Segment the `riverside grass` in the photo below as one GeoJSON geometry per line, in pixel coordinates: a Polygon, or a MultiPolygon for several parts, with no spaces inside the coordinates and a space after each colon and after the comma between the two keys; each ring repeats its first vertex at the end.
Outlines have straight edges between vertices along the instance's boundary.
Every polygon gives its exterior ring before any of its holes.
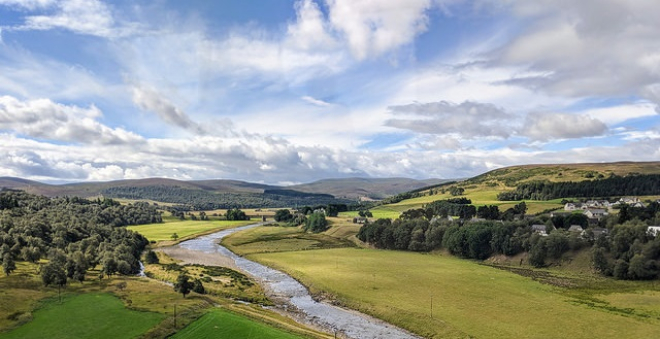
{"type": "Polygon", "coordinates": [[[69,296],[60,304],[57,298],[51,299],[43,303],[43,307],[34,313],[34,320],[8,333],[0,334],[0,338],[4,339],[23,338],[114,338],[133,338],[149,330],[164,319],[165,315],[152,312],[144,312],[127,309],[119,298],[107,293],[92,293],[69,296]]]}
{"type": "Polygon", "coordinates": [[[141,234],[151,241],[165,241],[170,240],[173,233],[177,233],[179,240],[201,234],[231,228],[252,224],[259,221],[249,221],[203,220],[205,221],[197,220],[196,221],[190,220],[178,221],[166,220],[162,223],[158,223],[133,226],[128,226],[127,229],[132,230],[141,234]]]}
{"type": "Polygon", "coordinates": [[[334,296],[340,303],[382,319],[426,337],[439,338],[461,338],[465,337],[492,338],[652,338],[660,334],[660,292],[643,290],[654,287],[649,284],[598,279],[595,285],[602,285],[594,290],[563,288],[541,283],[507,271],[444,255],[352,248],[253,254],[247,257],[285,271],[311,288],[313,293],[334,296]],[[637,296],[638,302],[626,302],[629,296],[637,296]]]}
{"type": "Polygon", "coordinates": [[[259,339],[263,338],[276,339],[300,339],[304,338],[290,333],[252,320],[244,316],[240,315],[221,309],[213,309],[170,338],[175,339],[180,339],[217,338],[221,339],[225,338],[230,339],[238,338],[247,339],[259,339]]]}
{"type": "MultiPolygon", "coordinates": [[[[222,242],[240,255],[286,272],[310,288],[313,293],[336,301],[346,306],[373,315],[428,338],[555,338],[559,337],[578,338],[651,338],[660,333],[660,287],[651,282],[618,281],[592,275],[589,271],[571,269],[567,266],[547,271],[515,266],[509,270],[522,269],[526,276],[440,253],[419,253],[358,248],[352,247],[309,250],[307,242],[297,242],[277,236],[277,231],[289,235],[301,230],[278,227],[245,230],[232,235],[222,242]],[[261,250],[250,241],[261,237],[261,250]],[[540,283],[534,278],[555,284],[540,283]]],[[[355,226],[337,220],[330,229],[317,237],[336,234],[345,239],[355,232],[355,226]]]]}

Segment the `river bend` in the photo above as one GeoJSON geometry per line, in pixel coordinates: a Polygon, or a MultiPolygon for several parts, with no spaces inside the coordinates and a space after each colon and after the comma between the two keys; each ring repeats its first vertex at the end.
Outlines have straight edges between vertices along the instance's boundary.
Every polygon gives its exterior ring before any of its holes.
{"type": "Polygon", "coordinates": [[[225,230],[182,242],[176,246],[193,251],[197,251],[210,254],[216,254],[233,260],[237,268],[254,277],[264,288],[272,299],[277,301],[282,300],[298,309],[303,315],[303,322],[338,332],[349,338],[362,339],[386,338],[391,339],[408,339],[419,338],[394,326],[362,313],[337,307],[323,302],[314,301],[306,288],[296,280],[284,273],[265,266],[237,255],[219,244],[219,240],[233,233],[260,226],[263,224],[256,224],[225,230]]]}

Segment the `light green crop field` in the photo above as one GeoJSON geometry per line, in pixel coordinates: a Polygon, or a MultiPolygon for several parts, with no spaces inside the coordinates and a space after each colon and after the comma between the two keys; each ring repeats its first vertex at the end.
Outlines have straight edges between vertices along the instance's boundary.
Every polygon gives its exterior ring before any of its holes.
{"type": "Polygon", "coordinates": [[[141,234],[151,241],[159,241],[170,240],[173,233],[177,234],[179,239],[213,231],[253,224],[259,221],[223,221],[214,220],[196,221],[190,220],[178,221],[180,220],[172,221],[167,220],[162,223],[157,223],[144,225],[128,226],[127,229],[135,231],[141,234]]]}
{"type": "MultiPolygon", "coordinates": [[[[397,219],[400,215],[401,211],[399,211],[389,206],[393,205],[381,205],[369,210],[373,213],[372,214],[374,219],[397,219]]],[[[351,218],[360,216],[358,211],[350,211],[346,212],[341,212],[339,215],[342,217],[351,217],[351,218]]]]}
{"type": "Polygon", "coordinates": [[[231,339],[239,338],[244,339],[259,339],[263,338],[276,339],[297,339],[302,337],[269,326],[262,323],[256,322],[246,317],[220,309],[214,309],[171,337],[175,339],[197,338],[216,338],[220,339],[224,338],[231,339]]]}
{"type": "Polygon", "coordinates": [[[143,312],[126,309],[121,300],[110,294],[102,293],[79,294],[66,299],[60,304],[57,298],[48,300],[43,307],[34,313],[34,320],[10,332],[0,334],[0,338],[4,339],[19,338],[112,338],[133,338],[145,332],[163,320],[166,315],[150,312],[143,312]]]}
{"type": "MultiPolygon", "coordinates": [[[[544,284],[517,274],[445,255],[350,248],[253,254],[247,256],[272,267],[282,269],[301,281],[315,293],[325,292],[335,296],[343,304],[378,317],[426,337],[439,338],[643,338],[655,338],[660,332],[660,292],[651,283],[629,282],[590,277],[589,288],[568,288],[544,284]]],[[[572,281],[571,277],[558,277],[559,281],[572,281]]],[[[543,271],[528,271],[543,277],[543,271]]]]}
{"type": "MultiPolygon", "coordinates": [[[[486,188],[483,184],[473,188],[466,189],[465,194],[461,196],[470,199],[475,206],[490,205],[498,206],[500,211],[503,212],[522,201],[501,201],[497,200],[497,194],[503,190],[495,190],[486,188]]],[[[378,208],[386,209],[401,212],[411,209],[421,208],[426,204],[439,200],[444,200],[452,198],[457,198],[447,193],[443,194],[425,195],[425,196],[404,200],[397,203],[380,206],[378,208]]],[[[527,214],[535,214],[546,210],[559,208],[563,207],[560,199],[545,201],[525,200],[528,209],[527,214]]],[[[375,207],[372,211],[376,210],[375,207]]]]}

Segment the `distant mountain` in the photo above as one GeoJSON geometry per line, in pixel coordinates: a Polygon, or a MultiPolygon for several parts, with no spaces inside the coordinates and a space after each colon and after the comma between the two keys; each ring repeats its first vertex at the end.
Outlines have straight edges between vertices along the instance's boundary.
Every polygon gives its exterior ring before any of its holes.
{"type": "Polygon", "coordinates": [[[287,188],[302,192],[331,194],[337,197],[352,199],[363,197],[374,199],[381,199],[401,193],[440,184],[451,180],[436,179],[418,180],[406,178],[344,178],[340,179],[327,179],[305,184],[290,186],[287,188]]]}
{"type": "Polygon", "coordinates": [[[203,201],[205,206],[215,199],[225,201],[233,199],[251,206],[257,201],[274,201],[279,205],[278,196],[285,196],[284,201],[294,196],[307,199],[311,203],[329,200],[327,194],[344,202],[364,197],[374,199],[381,199],[404,192],[438,184],[447,181],[439,179],[418,180],[403,178],[385,178],[381,179],[363,178],[327,179],[301,185],[283,186],[268,185],[234,180],[203,180],[185,181],[161,178],[153,178],[104,182],[77,183],[54,185],[18,178],[0,177],[0,188],[21,189],[30,193],[48,196],[77,196],[86,198],[103,196],[115,198],[142,199],[174,203],[184,203],[188,201],[203,201]]]}

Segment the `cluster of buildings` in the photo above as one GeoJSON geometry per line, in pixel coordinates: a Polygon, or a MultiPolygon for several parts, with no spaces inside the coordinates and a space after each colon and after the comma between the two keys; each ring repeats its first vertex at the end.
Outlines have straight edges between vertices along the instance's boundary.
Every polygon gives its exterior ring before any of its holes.
{"type": "MultiPolygon", "coordinates": [[[[647,206],[638,198],[634,197],[624,197],[612,203],[606,200],[589,200],[585,202],[570,202],[565,204],[564,211],[570,212],[581,211],[589,220],[589,225],[598,225],[598,221],[609,214],[610,210],[615,208],[624,204],[633,207],[639,207],[643,208],[647,206]]],[[[546,225],[532,225],[532,231],[546,237],[551,230],[547,229],[546,225]]],[[[581,225],[571,225],[567,231],[578,234],[585,237],[587,231],[581,225]]],[[[599,227],[594,227],[589,229],[593,234],[594,238],[598,237],[602,234],[608,235],[608,229],[599,227]]],[[[660,226],[648,226],[648,233],[654,236],[660,235],[660,226]]],[[[553,213],[551,216],[557,215],[559,213],[553,213]]]]}

